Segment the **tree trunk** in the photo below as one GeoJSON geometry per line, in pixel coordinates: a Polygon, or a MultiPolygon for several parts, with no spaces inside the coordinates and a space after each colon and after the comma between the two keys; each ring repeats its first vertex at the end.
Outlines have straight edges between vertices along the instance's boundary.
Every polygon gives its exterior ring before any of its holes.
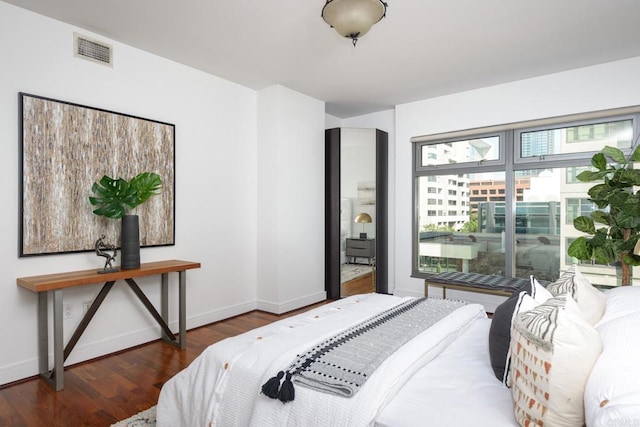
{"type": "Polygon", "coordinates": [[[623,286],[627,286],[631,284],[630,281],[630,270],[629,265],[623,262],[622,263],[622,270],[621,285],[623,286]]]}

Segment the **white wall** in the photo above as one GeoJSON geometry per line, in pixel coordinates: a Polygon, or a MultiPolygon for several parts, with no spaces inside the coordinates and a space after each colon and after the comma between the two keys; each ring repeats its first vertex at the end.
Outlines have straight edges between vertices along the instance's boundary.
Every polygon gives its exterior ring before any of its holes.
{"type": "Polygon", "coordinates": [[[627,106],[640,104],[640,57],[540,77],[396,106],[395,189],[396,194],[395,269],[396,294],[420,296],[423,292],[423,280],[411,278],[412,222],[412,150],[410,138],[416,136],[555,116],[627,106]]]}
{"type": "Polygon", "coordinates": [[[257,308],[277,313],[281,313],[326,299],[324,285],[324,103],[281,86],[274,86],[258,92],[258,295],[257,308]]]}
{"type": "Polygon", "coordinates": [[[329,129],[333,128],[342,127],[342,119],[336,117],[329,114],[325,114],[325,129],[329,129]]]}
{"type": "MultiPolygon", "coordinates": [[[[191,328],[257,308],[258,259],[270,250],[258,251],[258,133],[257,129],[258,93],[247,88],[4,3],[0,1],[0,51],[3,57],[0,75],[0,173],[6,189],[0,220],[4,225],[0,251],[2,263],[0,294],[0,334],[4,343],[0,352],[0,384],[37,374],[36,295],[15,285],[17,277],[103,267],[103,260],[90,253],[18,258],[18,91],[24,92],[176,124],[176,246],[142,249],[142,262],[174,258],[202,262],[202,269],[187,272],[187,325],[191,328]],[[114,67],[110,68],[72,57],[73,31],[77,31],[114,45],[114,67]]],[[[278,289],[280,296],[272,301],[281,308],[290,303],[288,293],[297,298],[323,290],[322,261],[323,211],[323,146],[324,104],[316,100],[305,99],[290,91],[278,89],[282,96],[273,106],[282,110],[278,118],[276,140],[271,142],[278,157],[278,179],[273,182],[278,198],[266,202],[285,235],[279,242],[277,261],[282,277],[286,267],[302,264],[306,271],[285,270],[299,280],[290,279],[278,289]],[[290,208],[294,204],[304,206],[303,216],[297,217],[290,208]],[[296,223],[287,231],[284,224],[290,220],[296,223]],[[286,150],[296,148],[295,154],[287,155],[286,150]],[[314,278],[308,283],[299,277],[314,278]]],[[[117,283],[67,361],[73,363],[155,339],[159,336],[159,328],[123,283],[117,283]]],[[[64,322],[66,340],[80,320],[83,301],[94,299],[101,285],[93,285],[64,291],[65,302],[72,303],[73,318],[64,322]]],[[[155,305],[159,303],[159,277],[138,281],[155,305]]],[[[177,304],[173,302],[170,309],[173,329],[177,327],[177,304]]],[[[171,277],[172,295],[176,297],[177,277],[171,277]]],[[[88,204],[77,209],[91,209],[88,204]]]]}

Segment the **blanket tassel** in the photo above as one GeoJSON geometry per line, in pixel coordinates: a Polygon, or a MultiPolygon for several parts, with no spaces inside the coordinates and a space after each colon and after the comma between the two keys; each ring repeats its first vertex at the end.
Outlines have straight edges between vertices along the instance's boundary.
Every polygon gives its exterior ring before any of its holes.
{"type": "Polygon", "coordinates": [[[269,379],[262,387],[262,393],[271,398],[274,399],[278,398],[280,386],[280,381],[284,376],[284,372],[280,371],[276,376],[269,379]]]}
{"type": "Polygon", "coordinates": [[[284,404],[284,403],[292,401],[295,399],[295,390],[293,384],[291,380],[291,373],[287,372],[285,381],[283,382],[278,395],[278,399],[284,404]]]}

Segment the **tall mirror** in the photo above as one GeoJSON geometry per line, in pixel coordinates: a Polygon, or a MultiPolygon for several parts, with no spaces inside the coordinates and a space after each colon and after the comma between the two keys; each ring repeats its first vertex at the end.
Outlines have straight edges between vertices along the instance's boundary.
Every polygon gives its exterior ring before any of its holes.
{"type": "Polygon", "coordinates": [[[388,289],[387,266],[388,261],[387,238],[388,233],[387,218],[388,201],[387,196],[388,168],[387,164],[388,136],[386,132],[375,129],[347,128],[334,128],[325,131],[326,154],[325,219],[326,244],[325,249],[325,286],[328,298],[335,299],[356,293],[376,292],[387,293],[388,289]]]}

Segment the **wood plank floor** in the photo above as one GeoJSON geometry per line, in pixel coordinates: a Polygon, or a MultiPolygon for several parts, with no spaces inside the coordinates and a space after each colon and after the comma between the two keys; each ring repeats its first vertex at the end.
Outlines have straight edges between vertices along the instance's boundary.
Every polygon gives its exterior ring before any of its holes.
{"type": "Polygon", "coordinates": [[[373,282],[372,273],[369,273],[344,283],[341,286],[341,296],[344,297],[352,295],[375,292],[375,288],[373,282]]]}
{"type": "Polygon", "coordinates": [[[59,392],[54,391],[42,381],[36,378],[0,388],[0,426],[62,426],[66,427],[85,426],[107,426],[135,414],[156,404],[162,385],[191,362],[210,344],[326,303],[320,303],[282,315],[277,315],[256,311],[187,331],[187,348],[182,350],[158,340],[119,353],[69,367],[65,371],[65,388],[59,392]]]}

